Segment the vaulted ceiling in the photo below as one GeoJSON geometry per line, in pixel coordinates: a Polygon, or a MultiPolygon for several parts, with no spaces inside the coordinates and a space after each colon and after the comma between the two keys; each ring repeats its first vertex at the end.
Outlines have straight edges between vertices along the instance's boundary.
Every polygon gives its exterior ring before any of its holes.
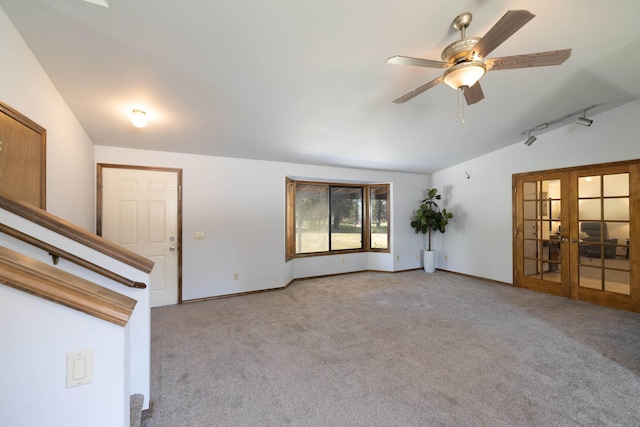
{"type": "MultiPolygon", "coordinates": [[[[524,141],[523,131],[594,104],[589,116],[640,98],[640,3],[636,0],[421,0],[334,0],[312,1],[288,0],[28,0],[0,0],[3,8],[95,144],[220,156],[427,173],[524,141]],[[440,75],[443,70],[385,64],[387,57],[401,55],[439,60],[442,49],[461,35],[450,26],[455,16],[468,11],[474,16],[466,36],[483,36],[510,9],[527,9],[537,16],[494,50],[490,57],[572,48],[572,56],[561,66],[492,71],[481,79],[485,100],[464,108],[464,124],[459,118],[458,92],[441,84],[405,103],[396,105],[391,101],[440,75]],[[149,123],[143,130],[132,127],[127,116],[134,107],[148,111],[149,123]]],[[[572,119],[555,125],[575,126],[572,119]]],[[[536,148],[522,146],[523,154],[536,148]]]]}

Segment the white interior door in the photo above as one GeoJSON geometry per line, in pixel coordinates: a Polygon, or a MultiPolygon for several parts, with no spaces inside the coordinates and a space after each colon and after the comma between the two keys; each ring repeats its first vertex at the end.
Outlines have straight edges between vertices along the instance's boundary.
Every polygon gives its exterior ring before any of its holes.
{"type": "Polygon", "coordinates": [[[126,169],[118,167],[102,167],[102,236],[107,239],[152,260],[155,264],[150,277],[150,305],[154,307],[179,303],[179,255],[180,245],[178,231],[178,172],[137,169],[126,169]]]}

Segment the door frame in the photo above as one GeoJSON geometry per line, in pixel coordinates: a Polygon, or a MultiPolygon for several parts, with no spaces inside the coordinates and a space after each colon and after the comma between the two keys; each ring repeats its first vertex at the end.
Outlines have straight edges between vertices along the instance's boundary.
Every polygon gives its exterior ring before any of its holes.
{"type": "Polygon", "coordinates": [[[102,171],[105,168],[139,170],[144,171],[154,171],[176,173],[178,187],[177,196],[177,250],[178,264],[177,268],[178,292],[178,304],[183,304],[182,291],[182,198],[182,168],[172,168],[145,166],[116,164],[101,163],[97,163],[97,174],[96,213],[96,234],[102,237],[103,207],[103,175],[102,171]]]}
{"type": "Polygon", "coordinates": [[[539,288],[533,290],[565,296],[573,299],[629,311],[640,312],[640,285],[634,286],[634,280],[640,279],[640,263],[638,259],[640,252],[640,240],[631,237],[640,235],[640,159],[631,160],[522,173],[512,175],[512,228],[513,284],[517,287],[529,288],[523,284],[523,255],[519,243],[519,224],[517,220],[518,183],[528,180],[542,180],[562,178],[569,180],[570,185],[562,186],[562,218],[569,218],[569,224],[563,224],[563,236],[568,240],[560,243],[562,252],[569,255],[562,263],[562,293],[547,290],[542,283],[539,288]],[[578,246],[579,236],[574,224],[578,224],[577,183],[578,177],[593,174],[608,174],[625,170],[629,171],[629,254],[631,277],[631,295],[599,294],[588,289],[577,288],[578,264],[574,262],[579,256],[578,246]],[[568,217],[566,209],[571,213],[568,217]],[[562,295],[565,291],[569,295],[562,295]]]}

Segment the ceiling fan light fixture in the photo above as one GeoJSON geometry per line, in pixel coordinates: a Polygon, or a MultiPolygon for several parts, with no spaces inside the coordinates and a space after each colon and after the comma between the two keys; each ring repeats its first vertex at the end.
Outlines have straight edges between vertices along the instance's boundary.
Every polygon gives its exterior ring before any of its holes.
{"type": "Polygon", "coordinates": [[[455,64],[444,72],[443,79],[444,83],[456,90],[457,90],[473,86],[486,72],[486,67],[481,61],[468,61],[455,64]]]}
{"type": "Polygon", "coordinates": [[[140,128],[144,128],[147,124],[147,116],[146,112],[139,109],[133,109],[131,115],[131,122],[135,127],[140,128]]]}

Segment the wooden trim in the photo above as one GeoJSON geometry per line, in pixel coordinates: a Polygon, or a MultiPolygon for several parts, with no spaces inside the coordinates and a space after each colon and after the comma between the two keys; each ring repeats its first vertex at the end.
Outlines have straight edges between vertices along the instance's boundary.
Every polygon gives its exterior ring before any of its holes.
{"type": "Polygon", "coordinates": [[[12,118],[26,127],[41,135],[41,150],[40,173],[40,204],[39,208],[46,211],[46,129],[5,103],[0,100],[0,112],[12,118]]]}
{"type": "Polygon", "coordinates": [[[473,279],[481,280],[487,282],[502,285],[504,286],[515,287],[515,285],[510,283],[482,277],[453,271],[437,268],[437,270],[444,272],[461,276],[473,279]]]}
{"type": "MultiPolygon", "coordinates": [[[[242,296],[257,294],[268,292],[281,291],[286,289],[294,283],[322,278],[341,276],[363,273],[373,273],[396,274],[412,271],[423,270],[422,268],[415,268],[411,269],[394,271],[372,270],[362,270],[350,272],[329,274],[293,279],[282,287],[276,288],[272,288],[261,290],[251,291],[215,296],[184,300],[183,303],[195,303],[228,298],[242,296]]],[[[437,269],[437,270],[448,273],[458,275],[491,283],[512,287],[514,286],[509,283],[495,280],[442,269],[437,269]]]]}
{"type": "Polygon", "coordinates": [[[0,246],[0,283],[85,313],[123,327],[128,323],[137,302],[133,299],[41,262],[6,248],[0,246]]]}
{"type": "MultiPolygon", "coordinates": [[[[637,213],[640,209],[640,159],[540,171],[512,174],[512,182],[520,192],[524,181],[543,181],[553,179],[561,179],[561,195],[562,239],[567,239],[559,243],[562,253],[568,255],[561,258],[561,282],[544,281],[544,278],[529,278],[524,276],[520,230],[513,236],[514,284],[528,289],[562,296],[591,303],[629,311],[640,312],[640,289],[637,278],[640,273],[638,269],[638,261],[634,255],[640,247],[640,239],[632,238],[640,233],[640,218],[637,213]],[[580,277],[580,236],[578,227],[580,222],[580,200],[595,200],[600,202],[600,216],[592,219],[600,222],[629,223],[629,248],[630,294],[617,293],[602,289],[593,289],[579,285],[580,277]],[[603,193],[593,197],[580,197],[578,187],[579,177],[600,176],[602,186],[604,176],[614,174],[628,174],[629,178],[629,196],[608,196],[603,193]],[[629,202],[629,219],[607,220],[604,205],[606,199],[628,198],[629,202]]],[[[512,199],[514,220],[514,227],[520,227],[522,219],[519,213],[524,207],[516,201],[523,198],[521,194],[514,194],[512,199]]],[[[603,263],[599,268],[603,272],[616,269],[608,267],[603,263]]],[[[609,246],[605,242],[602,247],[609,246]]],[[[610,246],[621,247],[619,244],[610,246]]]]}
{"type": "Polygon", "coordinates": [[[589,165],[578,166],[545,170],[529,172],[516,173],[511,176],[514,177],[534,177],[538,176],[545,177],[552,174],[557,173],[557,174],[567,172],[578,172],[578,174],[583,171],[588,171],[592,172],[598,169],[605,170],[609,173],[615,173],[615,168],[620,168],[619,171],[625,171],[627,167],[640,162],[640,159],[636,159],[632,160],[629,160],[589,165]]]}
{"type": "Polygon", "coordinates": [[[371,241],[370,239],[367,247],[370,252],[386,253],[390,253],[390,249],[391,224],[390,212],[391,202],[390,198],[391,192],[391,185],[387,183],[388,184],[368,184],[368,194],[369,200],[368,204],[369,220],[369,234],[368,232],[369,239],[371,238],[371,234],[373,209],[371,197],[371,190],[375,188],[386,188],[387,200],[386,216],[387,224],[387,246],[385,249],[375,248],[371,248],[371,241]]]}
{"type": "Polygon", "coordinates": [[[119,275],[109,270],[103,268],[84,259],[63,250],[33,237],[0,223],[0,231],[15,238],[37,247],[47,252],[54,257],[60,257],[113,280],[129,287],[141,289],[146,288],[146,284],[141,282],[136,282],[119,275]]]}
{"type": "Polygon", "coordinates": [[[116,164],[98,163],[97,168],[96,225],[97,235],[101,236],[102,232],[103,192],[102,193],[103,183],[103,178],[102,169],[107,168],[128,169],[137,170],[167,172],[176,173],[177,177],[178,190],[177,211],[177,229],[178,265],[177,269],[178,279],[178,305],[183,302],[182,275],[182,242],[183,238],[182,233],[182,222],[183,180],[182,181],[183,170],[179,168],[172,168],[145,166],[116,164]]]}
{"type": "Polygon", "coordinates": [[[154,266],[154,262],[91,233],[67,221],[29,204],[15,199],[4,192],[0,192],[0,208],[4,209],[32,222],[55,232],[68,238],[146,273],[149,274],[154,266]]]}
{"type": "Polygon", "coordinates": [[[294,181],[286,176],[285,181],[286,200],[285,205],[285,263],[295,258],[295,181],[294,181]]]}
{"type": "Polygon", "coordinates": [[[390,212],[391,208],[390,197],[390,189],[391,187],[389,183],[346,183],[330,181],[317,181],[295,180],[285,176],[285,262],[298,258],[302,258],[337,255],[353,253],[390,253],[390,235],[391,231],[390,212]],[[296,254],[295,233],[295,222],[296,190],[298,184],[309,185],[327,186],[328,188],[335,187],[358,188],[362,190],[362,247],[353,249],[332,250],[321,252],[306,253],[296,254]],[[387,188],[387,249],[379,249],[371,248],[371,207],[370,192],[372,188],[387,188]]]}

